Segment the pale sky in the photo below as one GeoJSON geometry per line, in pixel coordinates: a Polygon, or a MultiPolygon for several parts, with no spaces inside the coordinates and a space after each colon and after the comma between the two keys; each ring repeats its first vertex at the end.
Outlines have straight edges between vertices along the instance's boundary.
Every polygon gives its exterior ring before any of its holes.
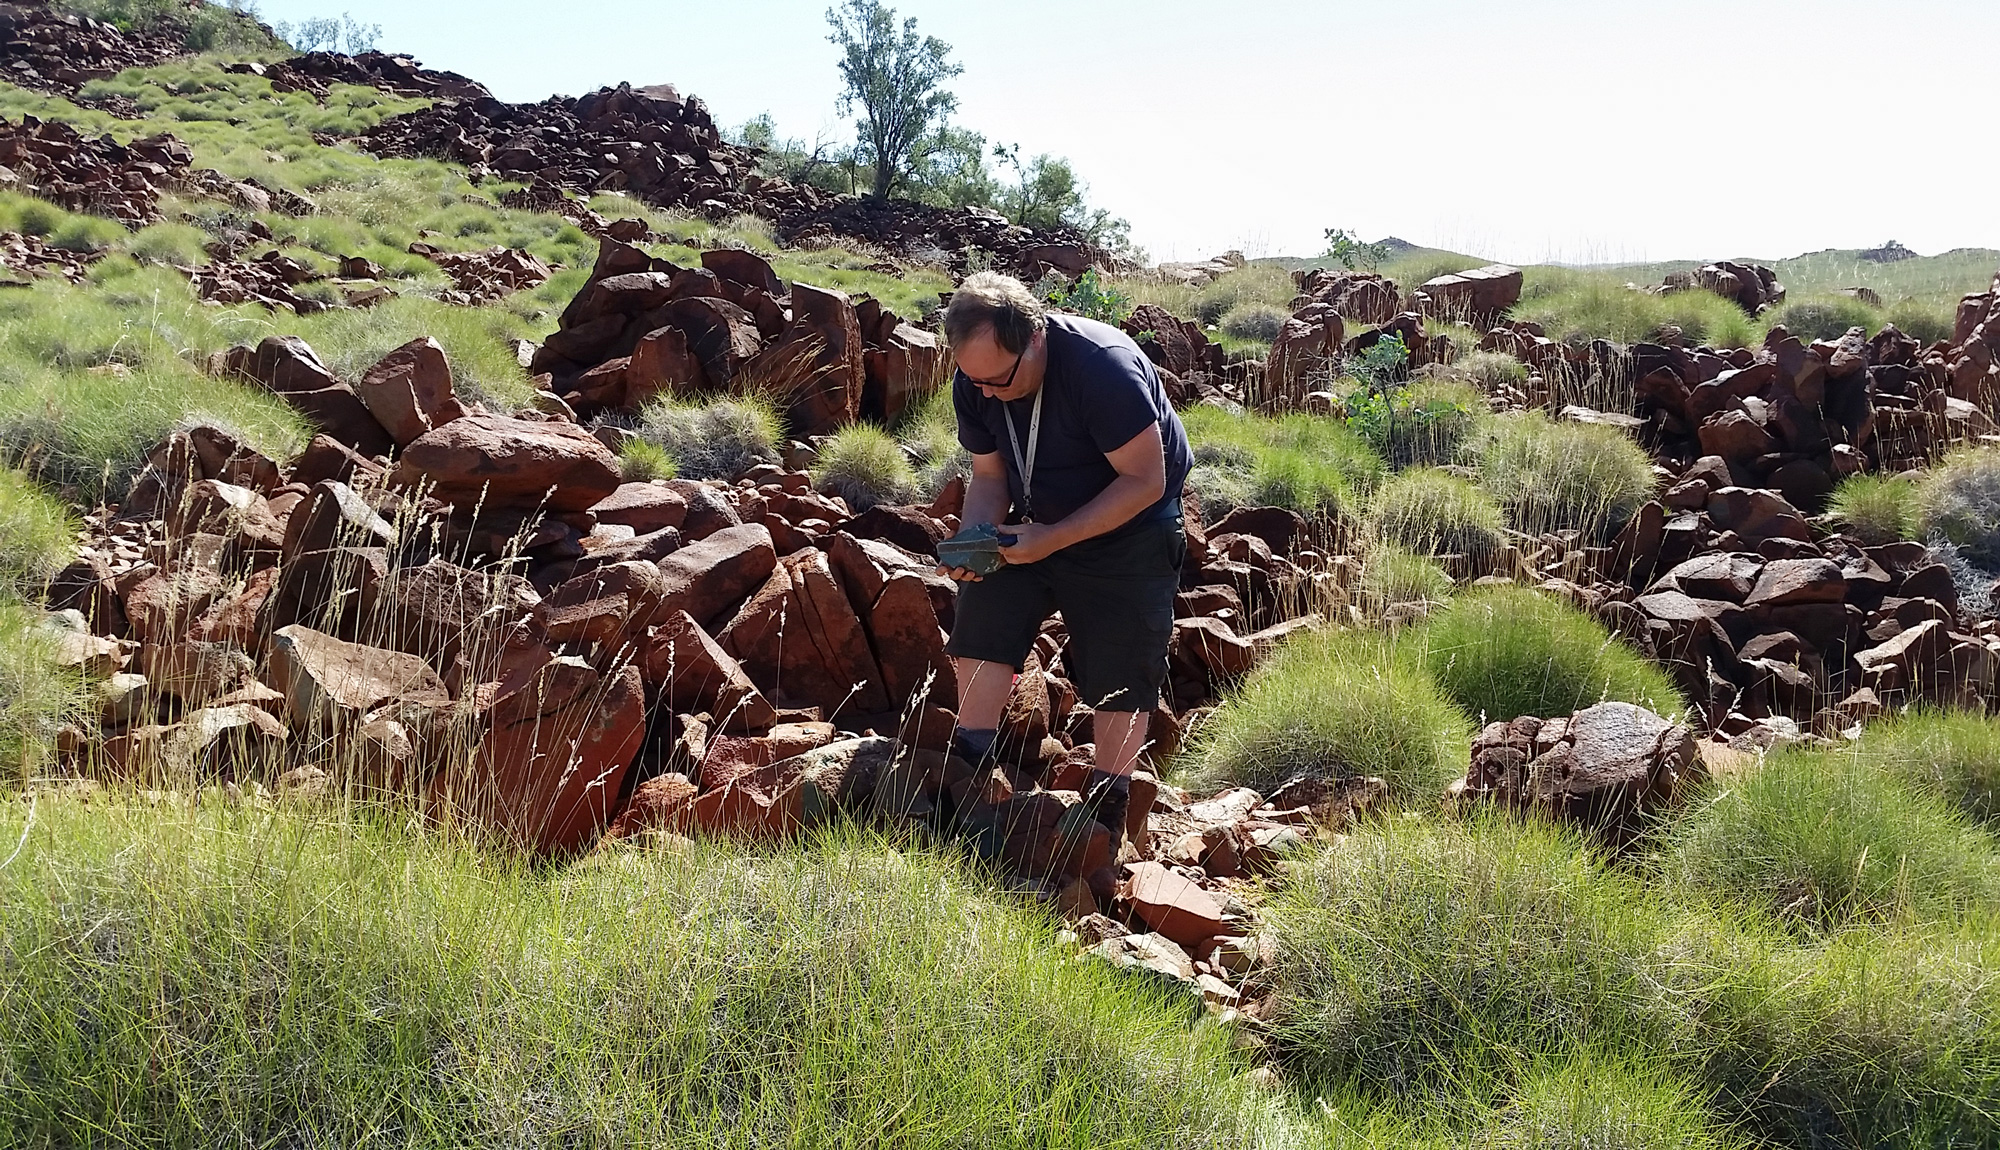
{"type": "MultiPolygon", "coordinates": [[[[1518,262],[1605,262],[1744,255],[1770,258],[1898,240],[1927,255],[1958,246],[2000,247],[2000,151],[1992,143],[2000,22],[1997,0],[1676,0],[1648,3],[1613,0],[1154,0],[1150,2],[906,0],[895,7],[955,49],[960,123],[1033,152],[1067,155],[1090,186],[1093,202],[1127,218],[1154,259],[1197,259],[1233,247],[1255,255],[1312,254],[1330,225],[1518,262]]],[[[561,4],[520,0],[336,0],[359,21],[381,25],[381,46],[482,81],[504,100],[526,101],[618,83],[668,83],[701,97],[725,126],[768,111],[786,136],[853,136],[834,110],[839,85],[821,0],[614,0],[561,4]]],[[[333,14],[334,0],[264,0],[267,22],[333,14]]]]}

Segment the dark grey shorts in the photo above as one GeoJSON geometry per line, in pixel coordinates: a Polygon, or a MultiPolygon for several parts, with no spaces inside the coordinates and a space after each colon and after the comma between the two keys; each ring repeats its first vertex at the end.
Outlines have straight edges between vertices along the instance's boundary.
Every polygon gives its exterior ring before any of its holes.
{"type": "Polygon", "coordinates": [[[1186,541],[1179,520],[1132,525],[1059,551],[1036,563],[1002,568],[977,582],[961,583],[949,654],[1021,668],[1045,618],[1061,610],[1070,639],[1062,661],[1082,703],[1100,711],[1148,711],[1158,704],[1186,541]]]}

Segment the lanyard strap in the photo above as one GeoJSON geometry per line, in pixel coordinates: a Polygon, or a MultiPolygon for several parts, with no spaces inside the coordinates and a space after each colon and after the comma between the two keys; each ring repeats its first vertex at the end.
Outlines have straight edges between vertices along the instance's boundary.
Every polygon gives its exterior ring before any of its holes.
{"type": "Polygon", "coordinates": [[[1022,479],[1024,508],[1024,516],[1032,522],[1032,503],[1031,486],[1038,445],[1044,388],[1037,388],[1032,409],[1028,437],[1028,446],[1024,457],[1012,416],[1003,404],[1003,419],[1008,429],[1014,455],[1022,479]]]}

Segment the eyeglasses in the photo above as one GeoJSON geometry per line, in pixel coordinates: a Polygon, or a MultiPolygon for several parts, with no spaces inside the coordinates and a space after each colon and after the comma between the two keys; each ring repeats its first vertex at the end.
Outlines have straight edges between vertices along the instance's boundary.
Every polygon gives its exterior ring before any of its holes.
{"type": "Polygon", "coordinates": [[[1017,354],[1016,359],[1003,382],[997,383],[972,377],[968,374],[967,378],[979,386],[994,390],[1002,391],[1007,390],[1011,387],[1025,354],[1025,350],[1017,354]]]}

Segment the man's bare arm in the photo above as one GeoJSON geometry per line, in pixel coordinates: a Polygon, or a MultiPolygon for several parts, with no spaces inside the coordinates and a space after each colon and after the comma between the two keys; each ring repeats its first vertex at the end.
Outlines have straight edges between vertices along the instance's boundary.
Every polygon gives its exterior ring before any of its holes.
{"type": "Polygon", "coordinates": [[[1020,536],[1014,547],[1002,549],[1010,562],[1034,562],[1066,546],[1110,532],[1131,520],[1160,498],[1165,489],[1165,466],[1163,440],[1157,422],[1105,456],[1118,473],[1117,478],[1087,504],[1057,523],[1027,525],[1016,529],[1020,536]]]}

